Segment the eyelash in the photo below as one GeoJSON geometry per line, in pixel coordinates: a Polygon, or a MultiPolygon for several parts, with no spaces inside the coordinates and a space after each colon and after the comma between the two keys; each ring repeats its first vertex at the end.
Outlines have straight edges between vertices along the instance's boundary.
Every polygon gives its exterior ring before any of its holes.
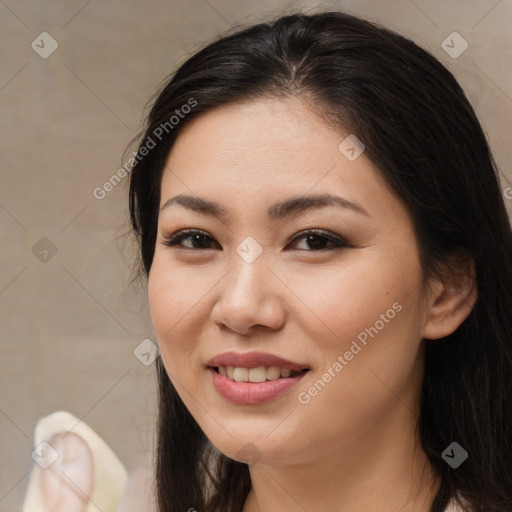
{"type": "MultiPolygon", "coordinates": [[[[332,235],[328,232],[321,230],[313,229],[311,230],[303,231],[294,236],[290,242],[295,242],[310,236],[314,236],[325,239],[333,245],[327,248],[306,250],[300,249],[301,251],[310,252],[319,252],[330,250],[335,250],[353,246],[340,237],[332,235]]],[[[196,248],[186,247],[179,245],[180,242],[195,235],[200,235],[212,240],[214,239],[201,230],[189,229],[179,231],[161,242],[164,246],[174,247],[187,250],[206,250],[211,248],[196,248]]]]}

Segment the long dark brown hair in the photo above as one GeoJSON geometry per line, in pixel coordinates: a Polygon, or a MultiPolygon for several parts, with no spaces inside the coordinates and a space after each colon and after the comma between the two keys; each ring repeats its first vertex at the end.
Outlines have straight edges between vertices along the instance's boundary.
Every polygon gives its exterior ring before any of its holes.
{"type": "MultiPolygon", "coordinates": [[[[461,495],[474,512],[508,512],[512,511],[512,234],[500,186],[498,171],[479,121],[458,82],[438,60],[410,40],[373,23],[337,11],[307,15],[299,12],[235,31],[216,39],[186,60],[165,84],[152,104],[145,128],[138,139],[138,149],[130,179],[129,202],[131,224],[140,245],[141,276],[149,274],[155,249],[162,171],[175,139],[190,121],[217,107],[254,98],[296,96],[305,100],[331,125],[356,134],[366,145],[366,154],[407,206],[418,234],[424,277],[438,276],[451,255],[462,251],[474,260],[479,299],[465,322],[450,336],[426,343],[425,371],[418,428],[423,449],[442,481],[430,512],[442,512],[450,499],[461,495]],[[455,440],[470,454],[467,460],[455,470],[443,460],[441,453],[455,440]]],[[[184,405],[158,357],[159,408],[156,483],[159,512],[180,512],[194,509],[200,512],[240,512],[252,484],[247,464],[230,459],[214,448],[184,405]]]]}

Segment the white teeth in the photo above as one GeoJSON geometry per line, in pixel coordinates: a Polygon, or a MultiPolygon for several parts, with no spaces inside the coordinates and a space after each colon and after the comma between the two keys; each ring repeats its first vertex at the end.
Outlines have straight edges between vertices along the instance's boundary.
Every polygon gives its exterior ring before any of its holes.
{"type": "Polygon", "coordinates": [[[248,380],[251,382],[264,382],[266,379],[266,371],[264,366],[260,366],[262,367],[253,368],[249,369],[248,380]]]}
{"type": "Polygon", "coordinates": [[[235,367],[234,369],[233,376],[234,380],[238,382],[247,382],[249,378],[249,369],[240,367],[235,367]]]}
{"type": "Polygon", "coordinates": [[[279,367],[275,366],[271,366],[266,369],[266,376],[267,380],[275,380],[279,378],[280,376],[280,371],[279,367]]]}
{"type": "Polygon", "coordinates": [[[272,366],[268,367],[262,366],[255,368],[249,368],[229,366],[219,366],[218,369],[219,374],[225,376],[230,379],[239,382],[252,382],[256,383],[263,382],[266,380],[275,380],[281,377],[286,378],[290,376],[292,372],[289,368],[280,368],[276,366],[272,366]]]}

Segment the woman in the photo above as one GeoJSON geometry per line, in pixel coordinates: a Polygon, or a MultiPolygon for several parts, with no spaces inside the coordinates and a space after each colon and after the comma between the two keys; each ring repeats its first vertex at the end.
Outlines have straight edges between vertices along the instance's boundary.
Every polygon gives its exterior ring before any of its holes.
{"type": "Polygon", "coordinates": [[[131,172],[129,214],[140,245],[142,270],[147,278],[150,310],[158,345],[159,415],[156,480],[159,511],[261,512],[286,510],[435,512],[451,510],[512,511],[511,395],[512,315],[512,236],[493,159],[476,115],[454,77],[432,55],[395,33],[347,14],[327,12],[313,15],[295,14],[245,29],[208,44],[180,66],[153,103],[131,172]]]}

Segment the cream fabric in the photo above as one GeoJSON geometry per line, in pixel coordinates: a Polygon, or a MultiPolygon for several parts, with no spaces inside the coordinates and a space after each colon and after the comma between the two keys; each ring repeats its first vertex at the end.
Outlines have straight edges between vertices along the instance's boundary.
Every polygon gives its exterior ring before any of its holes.
{"type": "MultiPolygon", "coordinates": [[[[86,512],[117,512],[124,487],[127,480],[127,471],[123,465],[102,438],[85,423],[66,411],[58,411],[40,419],[35,427],[34,448],[44,441],[48,441],[56,433],[71,431],[82,437],[89,446],[93,455],[94,473],[94,485],[92,495],[87,507],[86,512]]],[[[40,483],[40,476],[43,469],[34,462],[27,491],[23,505],[22,512],[46,512],[43,507],[40,483]]]]}

